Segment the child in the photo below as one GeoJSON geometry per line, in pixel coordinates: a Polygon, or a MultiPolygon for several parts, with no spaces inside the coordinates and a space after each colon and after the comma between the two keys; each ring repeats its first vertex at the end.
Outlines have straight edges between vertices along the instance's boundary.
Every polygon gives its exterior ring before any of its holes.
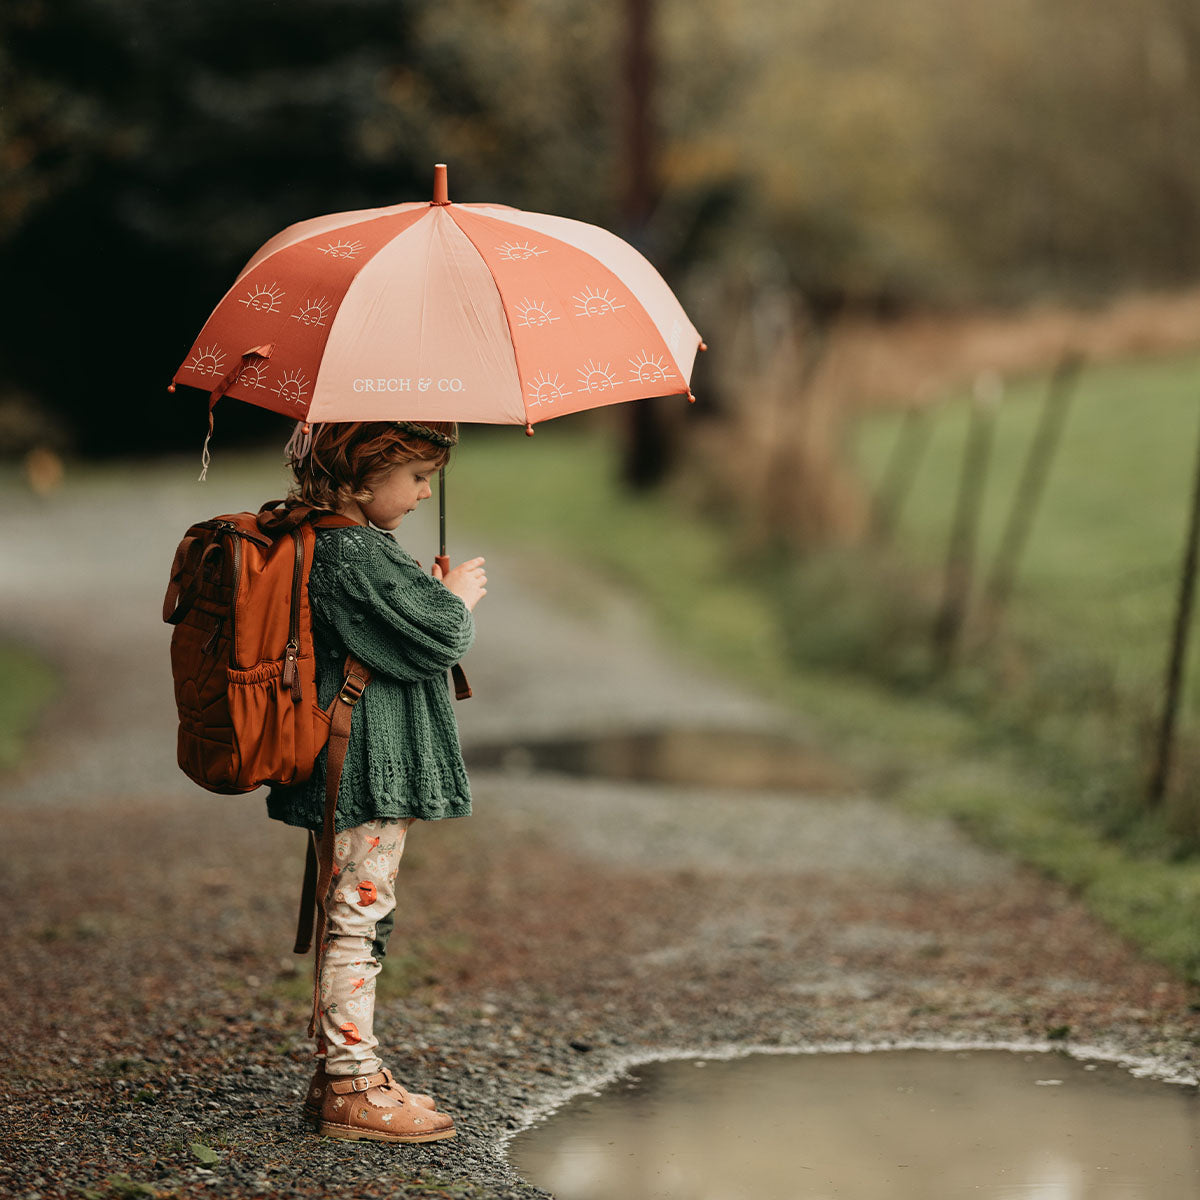
{"type": "MultiPolygon", "coordinates": [[[[470,815],[470,794],[446,680],[446,671],[462,657],[474,638],[472,611],[487,589],[482,557],[460,564],[443,577],[436,564],[430,577],[389,535],[431,493],[430,478],[447,461],[458,434],[450,423],[377,422],[315,425],[310,446],[294,443],[288,448],[295,482],[291,499],[351,519],[348,527],[318,528],[309,585],[319,702],[327,708],[343,685],[343,664],[349,654],[371,670],[372,678],[354,710],[349,744],[338,792],[333,878],[326,894],[317,898],[324,910],[326,933],[318,952],[316,1019],[318,1066],[305,1102],[306,1113],[326,1136],[396,1142],[424,1142],[455,1136],[453,1117],[437,1111],[428,1096],[407,1093],[382,1065],[373,1028],[376,977],[395,912],[393,885],[409,829],[414,822],[470,815]]],[[[326,756],[323,752],[311,779],[302,785],[272,788],[267,803],[270,817],[320,833],[323,824],[326,756]]]]}

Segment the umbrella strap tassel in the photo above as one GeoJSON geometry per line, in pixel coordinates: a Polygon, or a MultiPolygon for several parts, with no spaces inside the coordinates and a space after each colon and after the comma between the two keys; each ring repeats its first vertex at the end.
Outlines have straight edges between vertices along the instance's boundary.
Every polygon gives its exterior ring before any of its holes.
{"type": "Polygon", "coordinates": [[[211,407],[208,414],[208,430],[203,445],[201,458],[202,464],[202,470],[198,478],[199,483],[206,481],[207,472],[211,462],[210,444],[214,429],[214,414],[211,407]]]}
{"type": "Polygon", "coordinates": [[[298,421],[294,430],[284,450],[285,457],[291,461],[298,462],[306,458],[311,450],[313,434],[313,429],[311,423],[307,421],[298,421]]]}
{"type": "Polygon", "coordinates": [[[200,482],[205,482],[211,459],[209,445],[213,434],[214,422],[213,410],[220,399],[237,380],[251,362],[258,359],[269,359],[274,348],[274,343],[252,347],[242,354],[240,363],[236,364],[212,390],[209,399],[209,427],[202,452],[202,471],[199,477],[200,482]]]}

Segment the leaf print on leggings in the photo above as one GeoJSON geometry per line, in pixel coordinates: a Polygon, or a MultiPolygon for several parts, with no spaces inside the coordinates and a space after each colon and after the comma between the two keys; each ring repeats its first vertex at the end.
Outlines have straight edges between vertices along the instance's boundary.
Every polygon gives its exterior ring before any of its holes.
{"type": "Polygon", "coordinates": [[[318,1022],[327,1050],[326,1070],[333,1075],[370,1074],[381,1068],[374,1028],[376,980],[382,965],[373,952],[380,923],[391,917],[396,904],[391,882],[404,849],[405,835],[411,820],[376,821],[341,832],[335,840],[335,850],[340,871],[323,899],[328,937],[323,955],[318,1022]]]}

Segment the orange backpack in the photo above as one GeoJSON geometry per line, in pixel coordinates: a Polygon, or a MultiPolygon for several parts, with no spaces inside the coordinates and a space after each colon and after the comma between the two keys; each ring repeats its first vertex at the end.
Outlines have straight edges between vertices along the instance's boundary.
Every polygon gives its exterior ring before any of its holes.
{"type": "Polygon", "coordinates": [[[228,514],[195,524],[187,532],[176,551],[164,605],[164,621],[172,625],[171,658],[179,722],[177,756],[181,769],[201,787],[224,794],[249,792],[263,784],[296,784],[308,779],[329,737],[332,715],[317,704],[314,654],[307,584],[315,545],[314,526],[352,525],[350,519],[276,501],[259,511],[228,514]]]}
{"type": "Polygon", "coordinates": [[[323,939],[324,917],[314,901],[327,891],[332,874],[337,795],[349,741],[353,709],[372,676],[353,656],[346,659],[344,685],[327,710],[318,706],[308,586],[317,528],[354,525],[351,519],[273,500],[258,511],[223,515],[191,526],[176,550],[164,603],[163,620],[172,625],[171,656],[179,723],[177,757],[183,772],[206,789],[223,794],[245,793],[265,784],[295,784],[310,778],[321,750],[328,744],[324,829],[309,839],[295,945],[296,953],[305,953],[311,944],[315,917],[318,948],[323,939]]]}

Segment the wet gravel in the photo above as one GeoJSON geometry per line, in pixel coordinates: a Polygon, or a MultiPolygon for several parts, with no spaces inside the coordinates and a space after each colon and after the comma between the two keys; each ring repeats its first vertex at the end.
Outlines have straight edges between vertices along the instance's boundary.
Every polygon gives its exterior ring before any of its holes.
{"type": "MultiPolygon", "coordinates": [[[[948,823],[905,816],[814,755],[814,777],[844,780],[825,790],[768,791],[585,779],[515,768],[473,771],[477,816],[414,829],[402,868],[399,919],[381,984],[378,1028],[387,1062],[409,1088],[433,1093],[460,1126],[456,1140],[411,1148],[324,1140],[302,1125],[299,1104],[313,1065],[305,1038],[309,964],[287,953],[302,862],[301,835],[266,820],[259,798],[214,798],[194,789],[174,770],[164,632],[156,623],[165,561],[196,500],[163,471],[138,491],[81,484],[44,505],[11,495],[0,539],[0,581],[0,632],[25,635],[60,658],[69,678],[23,772],[0,781],[2,1011],[0,1037],[0,1196],[534,1197],[547,1194],[515,1176],[502,1159],[506,1140],[570,1095],[656,1054],[857,1046],[1007,1045],[1107,1058],[1193,1085],[1200,1065],[1200,995],[1105,930],[1064,890],[970,842],[948,823]],[[95,620],[81,621],[72,588],[124,546],[123,572],[106,572],[95,620]]],[[[576,596],[531,585],[537,574],[489,552],[490,593],[469,670],[478,696],[461,710],[465,743],[652,726],[788,727],[804,742],[804,724],[673,658],[657,645],[627,601],[591,583],[576,596]]],[[[232,483],[206,501],[212,512],[250,506],[232,483]]]]}

